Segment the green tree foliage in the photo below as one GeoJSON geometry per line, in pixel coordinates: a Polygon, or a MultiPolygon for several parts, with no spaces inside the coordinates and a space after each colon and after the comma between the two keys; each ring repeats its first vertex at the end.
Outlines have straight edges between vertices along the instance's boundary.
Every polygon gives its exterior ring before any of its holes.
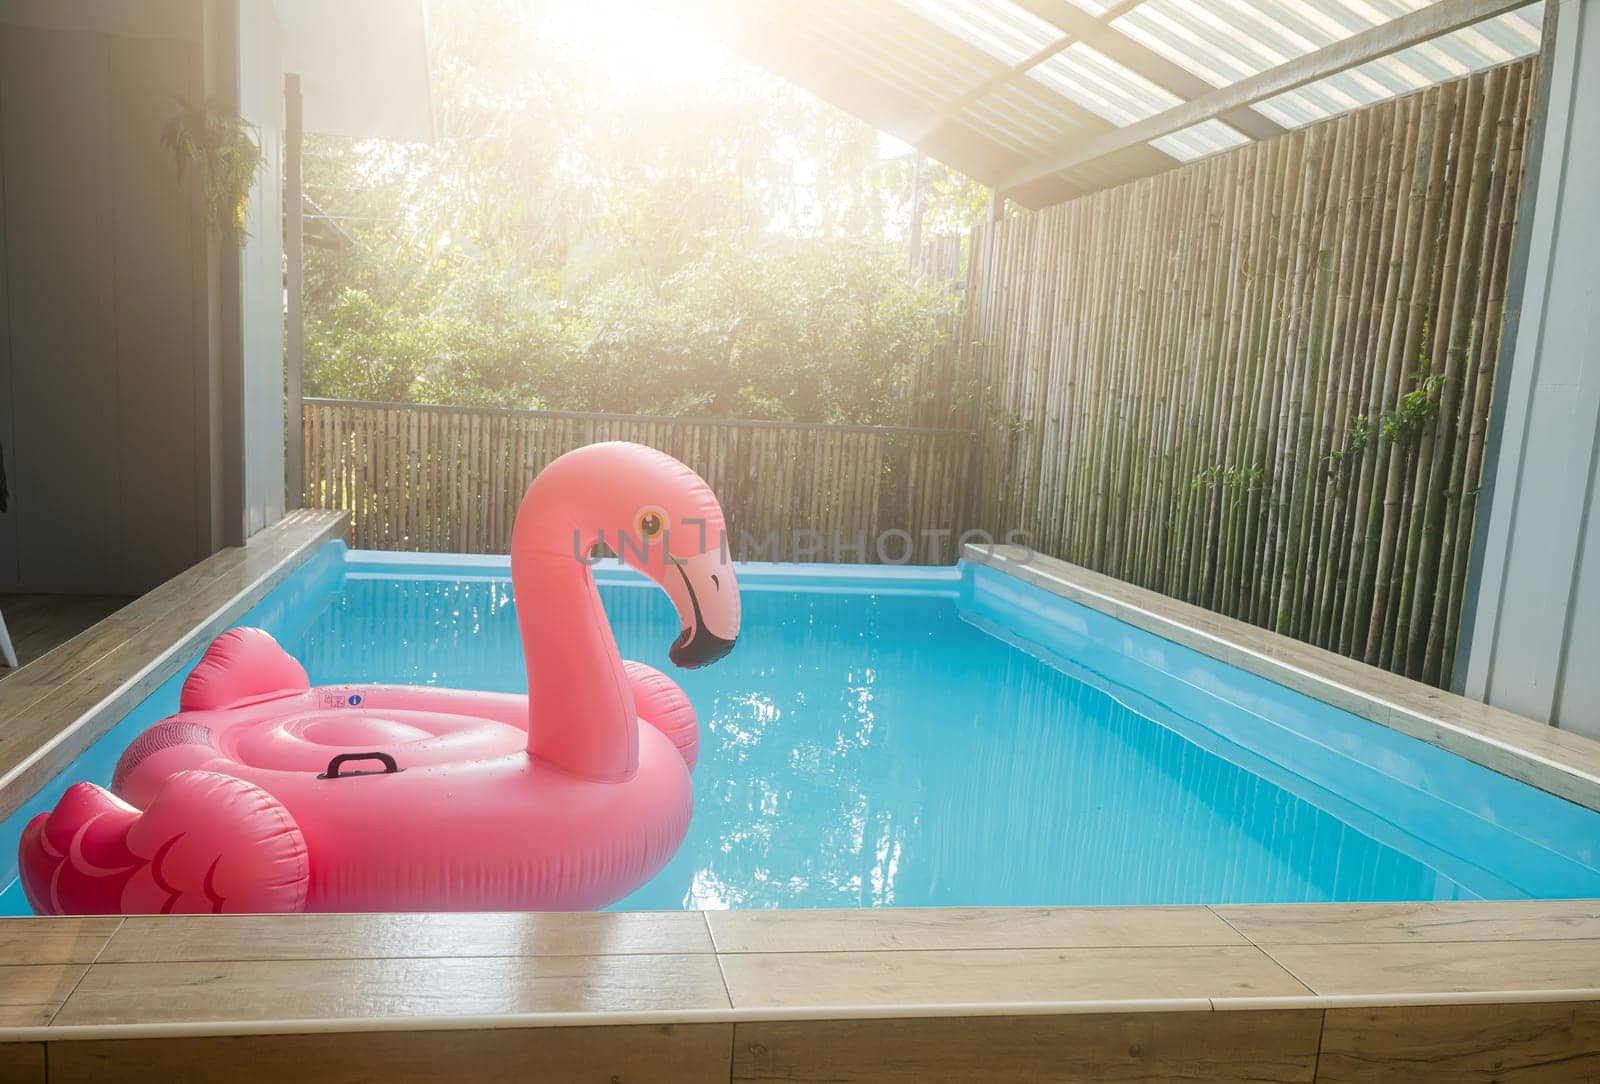
{"type": "MultiPolygon", "coordinates": [[[[310,248],[305,268],[307,394],[362,399],[832,421],[893,422],[904,418],[904,369],[937,341],[937,322],[953,303],[943,283],[919,283],[908,264],[905,242],[912,172],[909,157],[884,159],[872,129],[757,70],[731,66],[718,77],[671,86],[622,85],[599,59],[605,18],[573,21],[571,5],[504,0],[437,0],[430,9],[438,139],[425,147],[309,137],[306,161],[307,192],[354,241],[340,249],[310,248]]],[[[935,164],[925,171],[924,235],[960,231],[982,210],[984,189],[935,164]]],[[[643,6],[600,2],[616,19],[663,19],[643,6]]]]}

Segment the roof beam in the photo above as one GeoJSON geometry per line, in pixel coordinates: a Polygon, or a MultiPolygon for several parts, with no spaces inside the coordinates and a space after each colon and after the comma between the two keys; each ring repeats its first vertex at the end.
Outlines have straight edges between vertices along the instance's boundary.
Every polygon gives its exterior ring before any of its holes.
{"type": "Polygon", "coordinates": [[[1437,0],[1433,4],[1232,84],[1209,92],[1173,108],[1117,130],[1082,141],[1055,157],[1029,166],[1010,176],[1000,187],[1004,192],[1091,163],[1117,152],[1162,137],[1382,57],[1526,5],[1530,0],[1437,0]]]}
{"type": "MultiPolygon", "coordinates": [[[[1108,24],[1138,4],[1118,4],[1099,17],[1090,15],[1066,0],[1012,0],[1018,5],[1044,21],[1048,22],[1158,86],[1184,99],[1194,99],[1214,91],[1213,85],[1108,24]]],[[[1251,139],[1269,139],[1284,133],[1282,126],[1248,107],[1228,111],[1218,117],[1251,139]]]]}

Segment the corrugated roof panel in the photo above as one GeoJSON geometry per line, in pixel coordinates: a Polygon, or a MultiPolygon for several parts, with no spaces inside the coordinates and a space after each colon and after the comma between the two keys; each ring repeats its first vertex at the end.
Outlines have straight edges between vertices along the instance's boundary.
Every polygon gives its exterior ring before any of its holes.
{"type": "Polygon", "coordinates": [[[796,28],[795,33],[799,39],[831,53],[845,66],[881,82],[919,101],[931,101],[940,92],[941,80],[921,72],[909,70],[885,54],[881,44],[867,39],[845,41],[816,27],[796,28]]]}
{"type": "Polygon", "coordinates": [[[1431,0],[1146,0],[1110,25],[1214,85],[1223,86],[1327,46],[1428,4],[1431,0]]]}
{"type": "Polygon", "coordinates": [[[995,103],[977,102],[961,113],[960,120],[968,127],[991,135],[1024,159],[1032,160],[1048,149],[1054,147],[1061,137],[1032,124],[1019,124],[1016,116],[995,103]]]}
{"type": "Polygon", "coordinates": [[[1122,126],[1155,114],[1180,103],[1180,98],[1089,46],[1078,42],[1028,72],[1028,78],[1047,86],[1115,125],[1122,126]]]}
{"type": "Polygon", "coordinates": [[[1181,161],[1191,161],[1242,145],[1250,141],[1247,136],[1221,121],[1210,120],[1161,138],[1151,141],[1151,145],[1181,161]]]}
{"type": "Polygon", "coordinates": [[[793,31],[822,43],[863,72],[893,83],[931,108],[985,81],[1000,69],[1000,65],[982,66],[981,58],[944,48],[941,42],[921,40],[907,32],[910,28],[867,18],[848,19],[836,15],[795,22],[793,31]]]}
{"type": "Polygon", "coordinates": [[[1070,120],[1064,120],[1056,114],[1036,107],[1024,100],[1020,102],[1015,95],[991,95],[969,103],[960,115],[967,123],[983,128],[993,125],[1003,127],[1012,137],[1020,140],[1028,148],[1052,144],[1061,132],[1070,129],[1070,120]]]}
{"type": "Polygon", "coordinates": [[[1150,0],[1112,23],[1118,31],[1215,86],[1225,86],[1259,70],[1260,57],[1251,49],[1251,39],[1230,26],[1211,21],[1167,0],[1150,0]]]}
{"type": "Polygon", "coordinates": [[[1038,147],[1052,148],[1082,129],[1082,109],[1074,115],[1072,104],[1052,91],[1025,80],[1000,88],[993,94],[971,104],[967,113],[996,112],[1022,122],[1034,135],[1034,141],[1038,147]]]}
{"type": "Polygon", "coordinates": [[[998,99],[1014,103],[1017,108],[1030,109],[1042,115],[1055,118],[1062,122],[1077,125],[1090,118],[1090,112],[1081,105],[1055,88],[1033,79],[1021,78],[996,89],[993,96],[998,99]]]}
{"type": "Polygon", "coordinates": [[[962,76],[961,85],[949,89],[956,92],[1003,72],[1007,66],[959,34],[952,33],[934,22],[911,16],[896,2],[861,4],[848,0],[808,0],[803,18],[794,19],[793,25],[823,25],[834,36],[842,38],[871,37],[896,52],[903,62],[915,66],[922,66],[925,59],[933,59],[937,68],[962,76]]]}
{"type": "Polygon", "coordinates": [[[1327,78],[1256,104],[1255,109],[1286,127],[1298,127],[1440,82],[1538,52],[1544,6],[1540,2],[1327,78]]]}
{"type": "MultiPolygon", "coordinates": [[[[1172,70],[1174,64],[1210,87],[1224,87],[1336,44],[1440,0],[1060,0],[1062,10],[1117,17],[1102,26],[1144,48],[1120,48],[1089,33],[1083,41],[1013,0],[699,0],[724,7],[727,22],[765,12],[767,49],[804,48],[821,59],[801,77],[826,97],[848,84],[850,96],[880,99],[860,110],[909,139],[938,140],[947,151],[955,128],[971,135],[955,156],[986,177],[1025,176],[1015,162],[1050,163],[1091,135],[1157,115],[1196,95],[1193,82],[1172,70]],[[1051,54],[1019,75],[1012,70],[1045,51],[1051,54]]],[[[1252,110],[1286,128],[1298,127],[1534,53],[1540,42],[1543,6],[1540,2],[1254,104],[1252,110]]],[[[1052,182],[1065,190],[1090,188],[1149,173],[1171,160],[1190,161],[1245,144],[1251,138],[1219,117],[1083,164],[1052,182]]],[[[1229,114],[1252,135],[1265,134],[1266,126],[1229,114]]]]}
{"type": "Polygon", "coordinates": [[[1072,117],[1053,112],[1029,114],[1031,123],[1019,126],[1015,121],[1024,114],[1007,98],[996,97],[973,103],[961,114],[961,120],[970,127],[986,132],[998,124],[1006,123],[1008,134],[1024,143],[1017,149],[1027,160],[1038,160],[1059,152],[1064,145],[1076,139],[1085,138],[1083,126],[1072,117]]]}
{"type": "Polygon", "coordinates": [[[895,0],[899,5],[945,30],[958,36],[1010,67],[1062,37],[1060,30],[1007,0],[895,0]]]}

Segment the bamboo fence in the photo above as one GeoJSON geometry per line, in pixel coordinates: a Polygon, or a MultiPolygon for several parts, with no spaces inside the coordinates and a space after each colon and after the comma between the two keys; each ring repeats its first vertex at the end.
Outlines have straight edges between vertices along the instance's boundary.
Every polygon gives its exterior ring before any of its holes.
{"type": "MultiPolygon", "coordinates": [[[[911,535],[910,561],[950,561],[953,538],[966,528],[1031,531],[1034,548],[1429,682],[1448,685],[1463,601],[1533,94],[1533,60],[1525,60],[1049,209],[973,230],[960,324],[908,377],[913,418],[954,428],[883,428],[305,401],[305,503],[353,511],[352,543],[366,548],[504,553],[520,494],[541,467],[566,450],[603,439],[633,439],[668,451],[695,467],[721,496],[738,555],[753,559],[876,560],[875,540],[893,528],[911,535]]],[[[959,239],[939,239],[922,254],[922,274],[944,280],[961,261],[959,239]]]]}
{"type": "MultiPolygon", "coordinates": [[[[910,367],[905,381],[909,420],[913,426],[970,428],[974,425],[972,372],[964,365],[959,334],[961,321],[959,312],[939,317],[937,329],[938,341],[910,367]]],[[[912,265],[920,282],[958,295],[966,285],[961,269],[965,239],[964,235],[943,235],[929,239],[912,265]]]]}
{"type": "Polygon", "coordinates": [[[974,441],[971,431],[714,420],[306,400],[303,405],[304,499],[306,506],[351,510],[352,544],[361,548],[436,552],[505,553],[521,495],[540,469],[565,451],[603,440],[632,440],[666,451],[694,467],[717,492],[727,518],[733,555],[749,559],[949,563],[972,486],[974,441]]]}
{"type": "Polygon", "coordinates": [[[1030,529],[1037,549],[1429,682],[1447,685],[1454,657],[1503,315],[1533,87],[1533,62],[1528,59],[973,233],[962,344],[979,396],[980,491],[973,522],[992,531],[1030,529]]]}

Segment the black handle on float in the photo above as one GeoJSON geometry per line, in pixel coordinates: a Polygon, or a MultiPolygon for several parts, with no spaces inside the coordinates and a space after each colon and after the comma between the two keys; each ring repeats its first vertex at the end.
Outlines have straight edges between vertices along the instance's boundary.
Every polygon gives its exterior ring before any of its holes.
{"type": "Polygon", "coordinates": [[[331,759],[325,772],[317,776],[318,779],[335,779],[384,774],[395,774],[402,770],[391,755],[377,751],[362,753],[346,753],[337,755],[331,759]],[[340,773],[340,768],[347,763],[377,759],[382,765],[381,770],[355,771],[340,773]]]}

